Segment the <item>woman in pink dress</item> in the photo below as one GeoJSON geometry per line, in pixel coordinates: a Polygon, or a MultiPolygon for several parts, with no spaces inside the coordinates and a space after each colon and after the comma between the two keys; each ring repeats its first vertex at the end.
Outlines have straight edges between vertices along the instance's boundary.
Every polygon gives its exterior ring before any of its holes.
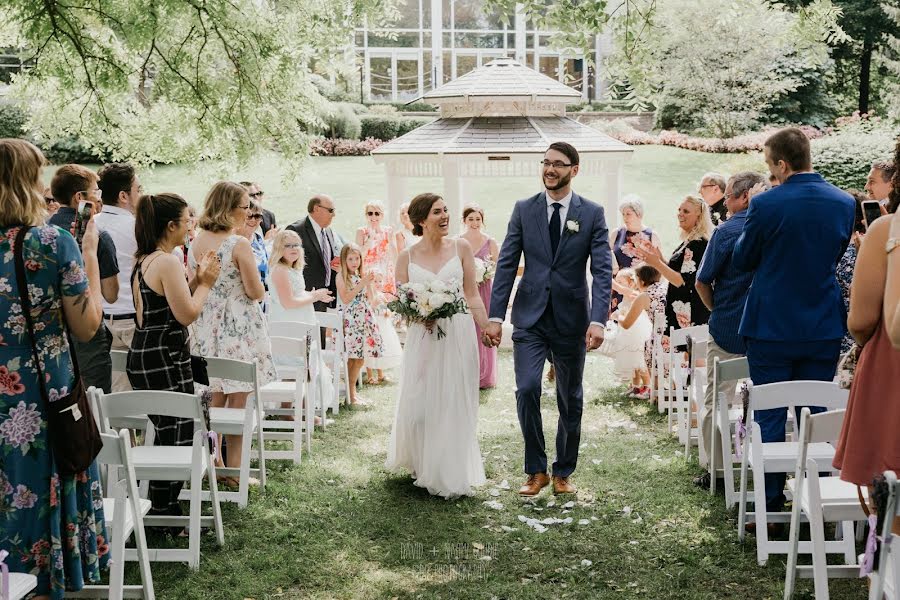
{"type": "MultiPolygon", "coordinates": [[[[487,266],[487,277],[481,280],[481,269],[477,268],[476,276],[479,280],[479,292],[485,306],[489,306],[492,288],[493,271],[496,264],[499,252],[499,247],[496,241],[482,232],[484,224],[484,211],[478,206],[473,204],[466,207],[463,212],[463,223],[466,229],[460,237],[468,241],[475,253],[475,258],[481,260],[483,264],[487,266]]],[[[480,384],[480,389],[490,389],[496,385],[496,379],[497,347],[487,347],[479,342],[480,384]]],[[[481,329],[476,325],[476,335],[481,339],[481,329]]]]}
{"type": "Polygon", "coordinates": [[[367,383],[374,385],[391,382],[384,376],[384,370],[399,366],[402,358],[402,347],[386,306],[396,293],[395,263],[398,255],[396,240],[392,227],[382,225],[385,214],[385,207],[379,201],[370,201],[363,207],[368,225],[357,229],[356,242],[362,251],[365,271],[373,275],[375,295],[372,305],[383,341],[383,352],[377,357],[366,357],[367,383]]]}

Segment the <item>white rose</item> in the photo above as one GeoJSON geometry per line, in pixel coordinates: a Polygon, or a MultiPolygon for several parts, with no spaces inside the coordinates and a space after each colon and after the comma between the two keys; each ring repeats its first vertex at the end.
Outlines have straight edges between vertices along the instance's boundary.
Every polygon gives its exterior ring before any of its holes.
{"type": "Polygon", "coordinates": [[[578,222],[574,220],[567,220],[566,223],[566,227],[570,232],[574,233],[578,232],[580,227],[578,222]]]}
{"type": "Polygon", "coordinates": [[[430,303],[434,310],[436,310],[453,301],[453,295],[446,293],[436,293],[430,298],[430,303]]]}
{"type": "Polygon", "coordinates": [[[429,287],[430,291],[437,293],[442,293],[448,290],[447,286],[442,281],[438,280],[433,280],[435,281],[430,282],[429,287]]]}
{"type": "Polygon", "coordinates": [[[417,296],[426,290],[425,285],[418,283],[408,283],[408,288],[412,290],[417,296]]]}
{"type": "Polygon", "coordinates": [[[418,312],[423,318],[427,317],[431,314],[432,310],[431,306],[427,303],[419,303],[417,308],[418,312]]]}
{"type": "Polygon", "coordinates": [[[479,258],[475,258],[474,261],[475,272],[475,276],[476,282],[480,282],[484,281],[487,270],[487,266],[483,260],[479,258]]]}

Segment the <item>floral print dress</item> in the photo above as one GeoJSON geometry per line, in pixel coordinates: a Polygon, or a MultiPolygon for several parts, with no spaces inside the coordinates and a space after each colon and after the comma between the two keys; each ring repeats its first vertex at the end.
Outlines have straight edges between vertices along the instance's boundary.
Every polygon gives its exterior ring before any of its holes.
{"type": "MultiPolygon", "coordinates": [[[[3,516],[0,548],[10,554],[5,561],[11,571],[31,573],[37,576],[36,594],[61,599],[65,590],[80,590],[85,584],[100,583],[100,570],[106,568],[109,558],[99,474],[96,462],[86,471],[73,476],[60,476],[53,457],[47,427],[46,408],[42,399],[16,281],[12,245],[19,226],[0,230],[0,340],[0,500],[3,516]]],[[[86,292],[88,286],[81,255],[74,239],[69,233],[55,226],[33,227],[25,237],[25,265],[36,335],[50,401],[56,400],[73,387],[74,374],[61,316],[62,296],[78,296],[86,292]]]]}
{"type": "MultiPolygon", "coordinates": [[[[373,309],[366,296],[366,292],[363,288],[343,309],[344,333],[345,348],[350,359],[378,358],[383,355],[383,342],[373,309]]],[[[360,281],[360,277],[354,274],[350,276],[350,283],[349,288],[355,287],[360,281]]]]}
{"type": "MultiPolygon", "coordinates": [[[[853,274],[858,253],[858,250],[855,244],[851,242],[838,264],[836,271],[836,277],[842,293],[846,311],[849,313],[850,299],[850,292],[853,274]]],[[[852,347],[854,340],[848,331],[844,336],[841,343],[841,354],[848,352],[852,347]]]]}
{"type": "Polygon", "coordinates": [[[376,277],[376,290],[384,294],[391,295],[396,294],[396,287],[394,263],[396,256],[393,231],[389,226],[377,230],[367,226],[363,231],[363,245],[362,249],[364,264],[366,272],[373,273],[376,277]]]}
{"type": "Polygon", "coordinates": [[[708,244],[708,240],[703,238],[683,242],[676,250],[668,262],[668,266],[675,271],[680,273],[684,281],[683,286],[668,285],[666,297],[666,333],[663,337],[663,345],[668,351],[668,334],[671,328],[679,329],[708,323],[710,312],[703,303],[695,288],[695,284],[698,268],[708,244]]]}
{"type": "MultiPolygon", "coordinates": [[[[260,387],[277,380],[265,318],[260,304],[250,299],[244,290],[240,272],[234,263],[233,252],[236,243],[243,238],[238,235],[232,235],[223,241],[216,252],[221,262],[220,274],[208,295],[200,315],[193,325],[192,333],[192,353],[199,356],[223,358],[244,361],[257,360],[258,383],[260,387]]],[[[253,391],[253,384],[210,377],[210,389],[214,392],[232,393],[253,391]]],[[[196,271],[197,263],[191,248],[189,259],[192,270],[196,271]]]]}

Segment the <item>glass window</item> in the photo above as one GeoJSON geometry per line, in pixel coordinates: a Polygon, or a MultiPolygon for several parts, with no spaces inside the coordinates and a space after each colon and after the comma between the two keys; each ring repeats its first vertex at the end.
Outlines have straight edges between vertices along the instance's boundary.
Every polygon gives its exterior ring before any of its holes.
{"type": "Polygon", "coordinates": [[[456,76],[459,77],[477,68],[477,57],[473,55],[457,55],[456,61],[457,63],[457,71],[456,76]]]}
{"type": "MultiPolygon", "coordinates": [[[[483,0],[455,0],[454,4],[455,16],[455,29],[498,30],[502,30],[504,27],[503,21],[498,13],[486,14],[484,10],[484,4],[483,0]]],[[[512,24],[514,20],[510,19],[509,23],[512,24]]]]}
{"type": "Polygon", "coordinates": [[[451,21],[451,6],[454,0],[442,0],[442,25],[444,29],[450,29],[452,24],[451,21]]]}
{"type": "Polygon", "coordinates": [[[474,33],[457,33],[455,36],[455,46],[461,48],[503,48],[503,38],[504,34],[474,33]]]}
{"type": "Polygon", "coordinates": [[[419,33],[413,33],[377,34],[369,31],[368,36],[368,44],[370,48],[419,48],[419,33]]]}
{"type": "Polygon", "coordinates": [[[398,101],[409,101],[418,97],[418,58],[398,58],[397,63],[397,79],[398,101]]]}
{"type": "Polygon", "coordinates": [[[586,74],[584,68],[584,60],[571,58],[565,61],[565,83],[580,91],[583,89],[584,79],[586,74]]]}
{"type": "Polygon", "coordinates": [[[399,16],[397,20],[390,25],[394,28],[406,28],[419,29],[419,4],[420,0],[396,0],[396,6],[399,16]]]}
{"type": "Polygon", "coordinates": [[[370,93],[372,101],[391,101],[392,97],[392,80],[391,59],[388,57],[370,57],[370,74],[371,82],[370,93]]]}
{"type": "Polygon", "coordinates": [[[559,73],[559,60],[557,56],[540,56],[539,72],[555,79],[558,79],[559,73]]]}
{"type": "Polygon", "coordinates": [[[451,52],[446,50],[443,54],[443,83],[450,81],[452,77],[451,52]]]}

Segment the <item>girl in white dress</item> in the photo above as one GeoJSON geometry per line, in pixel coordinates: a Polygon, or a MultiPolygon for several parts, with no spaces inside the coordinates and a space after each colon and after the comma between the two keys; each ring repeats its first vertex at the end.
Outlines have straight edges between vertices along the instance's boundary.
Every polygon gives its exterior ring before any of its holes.
{"type": "Polygon", "coordinates": [[[473,252],[467,241],[447,238],[450,220],[444,200],[433,194],[421,194],[411,202],[409,213],[420,242],[399,255],[396,272],[399,283],[426,283],[436,280],[453,285],[461,284],[471,314],[457,314],[436,324],[411,323],[408,329],[395,418],[390,439],[386,467],[390,470],[406,470],[411,472],[417,486],[427,489],[431,494],[449,498],[473,494],[472,488],[486,482],[477,436],[477,427],[479,400],[479,366],[475,322],[484,329],[488,323],[487,314],[476,285],[473,252]],[[434,325],[439,325],[446,335],[438,340],[434,325]]]}
{"type": "Polygon", "coordinates": [[[652,334],[652,325],[648,313],[650,306],[650,297],[646,290],[653,282],[645,283],[637,278],[634,269],[624,268],[617,273],[616,280],[626,290],[632,290],[636,295],[625,294],[607,327],[607,332],[599,352],[614,359],[614,368],[617,376],[633,384],[632,395],[641,392],[649,385],[649,373],[644,358],[644,350],[645,344],[652,334]]]}
{"type": "MultiPolygon", "coordinates": [[[[324,288],[307,291],[302,273],[305,264],[301,241],[296,232],[289,230],[283,230],[275,236],[269,262],[269,313],[268,318],[270,323],[285,321],[316,325],[317,321],[313,304],[317,302],[331,303],[333,297],[329,289],[324,288]]],[[[332,372],[322,360],[319,365],[318,371],[323,398],[334,403],[332,372]]],[[[293,366],[286,357],[274,356],[275,363],[293,366]]],[[[318,344],[318,336],[311,341],[318,344]]],[[[338,408],[332,405],[332,409],[338,408]]]]}

